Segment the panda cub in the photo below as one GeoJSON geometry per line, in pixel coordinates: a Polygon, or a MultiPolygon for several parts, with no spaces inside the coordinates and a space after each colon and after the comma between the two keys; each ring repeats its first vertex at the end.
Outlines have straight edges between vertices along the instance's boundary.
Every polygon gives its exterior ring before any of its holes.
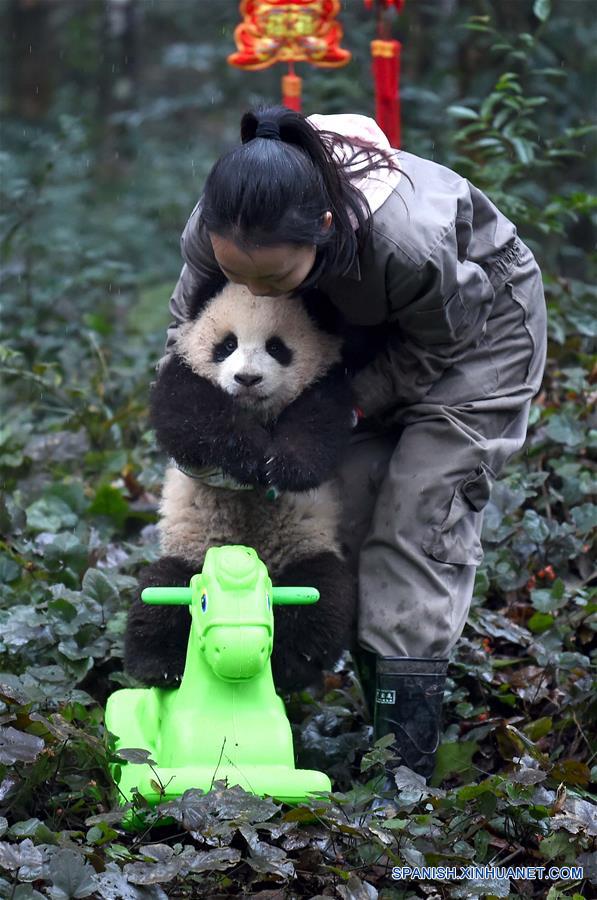
{"type": "MultiPolygon", "coordinates": [[[[283,690],[296,689],[320,681],[323,668],[330,668],[351,642],[356,608],[356,586],[341,553],[338,537],[339,504],[331,478],[351,432],[353,404],[329,301],[316,290],[299,297],[254,297],[245,287],[227,283],[213,296],[190,304],[191,320],[180,327],[174,351],[162,366],[151,394],[151,417],[159,444],[172,458],[163,487],[159,524],[162,558],[142,572],[140,586],[185,585],[202,566],[206,551],[214,545],[241,544],[253,547],[265,563],[275,585],[310,585],[320,590],[320,601],[312,606],[276,608],[272,666],[276,685],[283,690]]],[[[183,673],[190,620],[187,607],[146,606],[139,598],[131,605],[125,638],[125,669],[145,684],[173,684],[183,673]]]]}

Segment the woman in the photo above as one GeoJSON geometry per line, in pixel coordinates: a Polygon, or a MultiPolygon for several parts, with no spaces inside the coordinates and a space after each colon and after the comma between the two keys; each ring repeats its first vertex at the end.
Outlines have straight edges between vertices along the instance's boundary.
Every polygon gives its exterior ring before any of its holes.
{"type": "Polygon", "coordinates": [[[170,348],[192,292],[220,272],[259,296],[276,296],[318,285],[342,313],[360,358],[353,380],[359,424],[341,470],[344,542],[358,570],[360,595],[357,663],[368,700],[375,698],[374,739],[393,732],[402,762],[425,776],[431,774],[440,734],[441,704],[449,654],[463,630],[471,601],[475,571],[482,558],[480,539],[482,516],[492,483],[508,458],[523,445],[531,401],[539,388],[545,360],[546,314],[540,271],[529,249],[518,239],[515,228],[478,189],[453,172],[433,162],[392,150],[376,123],[362,116],[314,116],[309,119],[280,106],[247,113],[241,121],[241,144],[218,159],[180,240],[185,263],[169,307],[175,320],[167,333],[170,348]]]}

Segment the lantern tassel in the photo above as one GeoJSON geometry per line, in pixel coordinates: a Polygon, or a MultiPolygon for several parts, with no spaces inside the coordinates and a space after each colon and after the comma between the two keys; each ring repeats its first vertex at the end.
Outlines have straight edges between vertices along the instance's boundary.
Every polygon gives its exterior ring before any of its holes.
{"type": "Polygon", "coordinates": [[[376,120],[386,135],[392,147],[400,148],[400,109],[399,86],[400,58],[401,44],[396,40],[384,40],[378,39],[371,42],[372,64],[375,88],[376,108],[376,120]]]}
{"type": "Polygon", "coordinates": [[[283,105],[295,111],[301,112],[302,78],[291,72],[282,77],[282,101],[283,105]]]}

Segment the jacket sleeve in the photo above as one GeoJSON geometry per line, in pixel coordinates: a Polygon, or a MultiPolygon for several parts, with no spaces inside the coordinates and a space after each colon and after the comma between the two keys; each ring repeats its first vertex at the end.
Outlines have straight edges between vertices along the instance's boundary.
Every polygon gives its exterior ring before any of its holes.
{"type": "Polygon", "coordinates": [[[215,259],[210,239],[204,226],[199,223],[201,208],[201,198],[192,212],[181,236],[181,252],[184,262],[181,273],[170,300],[169,309],[172,319],[167,329],[166,354],[158,363],[159,369],[168,357],[176,340],[178,326],[188,319],[188,305],[190,297],[205,283],[220,275],[221,271],[215,259]]]}
{"type": "Polygon", "coordinates": [[[495,295],[486,273],[478,264],[466,259],[459,259],[459,242],[455,226],[451,231],[440,241],[424,264],[416,268],[395,246],[388,256],[386,267],[386,283],[389,329],[387,342],[375,359],[354,376],[353,387],[357,403],[367,417],[377,415],[398,405],[409,405],[420,401],[446,370],[460,360],[470,348],[476,346],[484,334],[486,321],[495,295]]]}

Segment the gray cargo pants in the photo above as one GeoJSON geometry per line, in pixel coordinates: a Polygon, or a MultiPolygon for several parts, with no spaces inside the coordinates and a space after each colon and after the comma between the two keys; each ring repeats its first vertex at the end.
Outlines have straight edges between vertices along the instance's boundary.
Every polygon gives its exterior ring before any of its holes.
{"type": "Polygon", "coordinates": [[[359,577],[358,643],[381,656],[447,658],[464,628],[471,601],[476,567],[482,560],[480,537],[483,513],[493,481],[508,460],[524,443],[531,400],[540,387],[546,356],[546,312],[540,271],[530,251],[518,240],[515,258],[499,260],[487,270],[497,295],[483,341],[465,359],[448,370],[422,401],[400,409],[387,432],[356,432],[340,469],[340,488],[343,506],[341,538],[359,577]]]}

